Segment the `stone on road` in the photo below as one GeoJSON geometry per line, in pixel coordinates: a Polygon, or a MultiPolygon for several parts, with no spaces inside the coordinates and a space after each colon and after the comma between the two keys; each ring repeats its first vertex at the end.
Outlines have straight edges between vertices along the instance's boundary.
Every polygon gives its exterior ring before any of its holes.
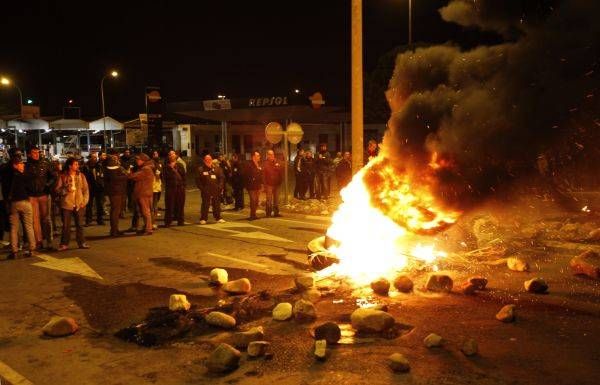
{"type": "Polygon", "coordinates": [[[410,371],[410,365],[408,360],[403,354],[399,353],[394,353],[388,357],[388,364],[391,369],[395,372],[402,373],[410,371]]]}
{"type": "Polygon", "coordinates": [[[53,316],[49,322],[44,326],[42,330],[45,335],[53,337],[61,337],[70,335],[75,333],[80,328],[76,322],[73,318],[56,316],[53,316]]]}
{"type": "Polygon", "coordinates": [[[237,280],[228,282],[223,286],[223,290],[228,293],[233,295],[246,294],[250,292],[252,287],[250,281],[246,278],[242,278],[237,280]]]}
{"type": "Polygon", "coordinates": [[[431,333],[423,340],[424,344],[427,348],[438,347],[442,345],[442,341],[443,341],[442,337],[434,333],[431,333]]]}
{"type": "Polygon", "coordinates": [[[232,338],[233,345],[238,348],[247,348],[250,343],[255,341],[259,341],[264,339],[264,330],[262,326],[257,326],[259,327],[254,327],[247,331],[239,332],[235,333],[232,338]]]}
{"type": "Polygon", "coordinates": [[[228,273],[225,269],[219,268],[215,268],[211,270],[210,275],[210,281],[212,284],[221,285],[226,284],[228,281],[228,273]]]}
{"type": "Polygon", "coordinates": [[[205,320],[209,325],[219,327],[225,329],[231,329],[235,327],[237,322],[235,318],[227,314],[217,311],[213,311],[205,316],[205,320]]]}
{"type": "Polygon", "coordinates": [[[351,322],[354,329],[359,332],[382,332],[391,328],[395,322],[394,318],[388,313],[380,310],[376,310],[365,308],[360,308],[351,313],[351,322]]]}
{"type": "Polygon", "coordinates": [[[570,260],[570,266],[574,275],[585,275],[591,278],[596,279],[600,279],[600,254],[591,250],[588,250],[570,260]]]}
{"type": "Polygon", "coordinates": [[[283,302],[285,303],[280,303],[276,305],[272,312],[272,316],[274,320],[280,321],[284,321],[289,319],[291,318],[293,314],[292,310],[293,310],[292,304],[291,303],[287,303],[283,302]]]}
{"type": "Polygon", "coordinates": [[[308,301],[302,299],[297,301],[296,301],[293,308],[293,312],[294,316],[297,321],[311,321],[317,318],[316,309],[314,304],[308,301]]]}
{"type": "Polygon", "coordinates": [[[191,305],[188,301],[186,295],[180,294],[173,294],[170,296],[169,303],[169,309],[172,311],[186,311],[190,309],[191,305]]]}
{"type": "Polygon", "coordinates": [[[513,304],[508,304],[510,305],[505,305],[496,315],[496,319],[502,322],[507,323],[513,322],[515,318],[515,305],[513,304]]]}
{"type": "Polygon", "coordinates": [[[225,343],[221,343],[214,349],[206,361],[206,365],[209,371],[217,373],[227,372],[237,368],[241,357],[240,351],[225,343]]]}

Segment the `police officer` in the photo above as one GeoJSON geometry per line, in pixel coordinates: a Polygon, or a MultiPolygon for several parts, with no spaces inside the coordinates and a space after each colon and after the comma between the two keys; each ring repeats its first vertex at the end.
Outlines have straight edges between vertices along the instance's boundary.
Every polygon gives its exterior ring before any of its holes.
{"type": "Polygon", "coordinates": [[[198,174],[196,178],[196,183],[201,192],[201,197],[202,201],[201,206],[201,210],[200,225],[206,225],[208,218],[209,206],[211,206],[212,204],[213,216],[218,223],[223,223],[226,221],[221,218],[220,202],[220,198],[224,185],[224,176],[220,167],[214,167],[212,156],[208,154],[203,157],[203,162],[198,169],[198,174]]]}

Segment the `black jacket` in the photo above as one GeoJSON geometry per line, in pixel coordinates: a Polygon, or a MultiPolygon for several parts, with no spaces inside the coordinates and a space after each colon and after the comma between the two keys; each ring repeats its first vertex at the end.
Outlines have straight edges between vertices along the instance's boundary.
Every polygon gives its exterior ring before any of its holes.
{"type": "Polygon", "coordinates": [[[174,168],[171,167],[167,162],[162,169],[162,174],[165,186],[165,190],[174,189],[181,186],[185,186],[186,176],[186,172],[183,166],[179,162],[175,162],[174,168]]]}
{"type": "Polygon", "coordinates": [[[231,184],[233,188],[238,189],[242,189],[244,185],[243,173],[242,169],[242,165],[240,161],[233,161],[231,164],[231,184]]]}
{"type": "Polygon", "coordinates": [[[350,181],[352,177],[352,169],[351,162],[343,159],[338,163],[336,170],[336,175],[339,187],[345,187],[350,181]]]}
{"type": "Polygon", "coordinates": [[[333,170],[333,161],[329,152],[327,151],[317,153],[315,163],[316,168],[316,172],[320,174],[331,174],[333,170]]]}
{"type": "Polygon", "coordinates": [[[90,166],[89,162],[82,168],[82,172],[83,172],[86,178],[90,191],[96,192],[100,192],[104,191],[104,177],[105,169],[99,161],[94,164],[90,166]]]}
{"type": "Polygon", "coordinates": [[[8,200],[14,202],[25,200],[28,200],[31,195],[31,191],[30,189],[31,185],[28,181],[28,177],[25,173],[21,173],[17,171],[13,171],[10,188],[8,196],[8,200]]]}
{"type": "Polygon", "coordinates": [[[216,196],[220,194],[224,186],[224,176],[221,168],[219,167],[205,166],[207,165],[203,164],[198,167],[198,174],[196,177],[196,184],[199,189],[203,195],[207,195],[216,196]]]}
{"type": "Polygon", "coordinates": [[[280,185],[282,181],[283,177],[282,178],[283,172],[283,167],[281,163],[277,160],[271,161],[267,160],[263,163],[264,183],[266,185],[276,187],[280,185]]]}
{"type": "Polygon", "coordinates": [[[257,166],[253,161],[249,161],[246,165],[243,172],[244,176],[244,183],[247,190],[260,190],[262,186],[263,182],[263,171],[262,166],[257,166]]]}
{"type": "Polygon", "coordinates": [[[28,185],[28,189],[30,193],[30,196],[35,197],[42,196],[50,194],[51,190],[57,179],[56,175],[55,175],[50,162],[43,158],[36,160],[29,158],[26,164],[25,171],[25,175],[28,185]]]}
{"type": "Polygon", "coordinates": [[[115,166],[111,167],[106,167],[104,174],[104,191],[107,195],[112,196],[116,196],[120,195],[123,196],[127,194],[127,187],[128,177],[124,169],[120,166],[115,166]]]}

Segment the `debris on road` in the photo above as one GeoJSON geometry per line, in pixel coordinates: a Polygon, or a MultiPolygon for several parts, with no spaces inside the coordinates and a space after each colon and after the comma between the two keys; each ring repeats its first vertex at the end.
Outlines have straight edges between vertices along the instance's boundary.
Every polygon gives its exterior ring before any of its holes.
{"type": "Polygon", "coordinates": [[[477,354],[478,354],[478,345],[477,343],[474,339],[470,338],[472,339],[468,339],[462,344],[461,348],[461,352],[466,356],[473,356],[477,354]]]}
{"type": "Polygon", "coordinates": [[[213,311],[206,315],[205,320],[209,325],[219,327],[225,329],[233,329],[236,325],[236,319],[230,315],[217,311],[213,311]]]}
{"type": "Polygon", "coordinates": [[[251,342],[250,342],[247,348],[247,352],[249,357],[254,358],[263,356],[266,352],[270,346],[270,343],[266,341],[253,341],[251,342]]]}
{"type": "Polygon", "coordinates": [[[524,286],[527,291],[531,293],[539,294],[543,294],[547,293],[548,288],[549,288],[547,284],[543,279],[539,278],[534,278],[530,280],[529,280],[524,283],[524,286]]]}
{"type": "Polygon", "coordinates": [[[482,291],[480,290],[485,290],[488,282],[487,278],[483,277],[471,277],[467,282],[475,286],[475,290],[482,291]]]}
{"type": "Polygon", "coordinates": [[[434,333],[432,333],[425,337],[423,341],[425,346],[428,348],[438,347],[442,345],[442,341],[443,341],[442,337],[434,333]]]}
{"type": "Polygon", "coordinates": [[[366,308],[360,308],[351,313],[351,320],[352,326],[356,331],[368,333],[373,332],[377,333],[385,331],[391,328],[395,322],[394,318],[388,313],[383,311],[366,308]]]}
{"type": "Polygon", "coordinates": [[[315,346],[314,353],[315,357],[319,360],[324,360],[326,359],[327,351],[327,341],[323,339],[324,340],[319,340],[315,341],[315,346]]]}
{"type": "Polygon", "coordinates": [[[191,305],[188,301],[186,295],[180,294],[173,294],[170,296],[169,303],[169,309],[172,311],[187,311],[190,309],[191,305]]]}
{"type": "Polygon", "coordinates": [[[274,320],[280,321],[284,321],[289,319],[291,318],[293,314],[292,312],[293,308],[291,303],[287,303],[283,302],[285,303],[280,303],[276,305],[272,312],[272,316],[274,320]]]}
{"type": "Polygon", "coordinates": [[[294,316],[297,321],[311,321],[317,318],[316,309],[313,303],[302,299],[297,301],[296,301],[293,307],[293,312],[294,316]]]}
{"type": "Polygon", "coordinates": [[[507,323],[513,322],[515,318],[515,306],[514,304],[510,304],[503,307],[502,308],[496,315],[496,319],[502,322],[507,323]]]}
{"type": "Polygon", "coordinates": [[[506,262],[507,266],[510,270],[520,272],[524,272],[529,271],[529,266],[527,262],[518,257],[509,257],[511,258],[507,258],[506,262]]]}
{"type": "Polygon", "coordinates": [[[251,290],[251,285],[250,281],[246,278],[242,278],[234,281],[230,281],[223,285],[223,290],[228,293],[234,295],[244,294],[248,294],[251,290]]]}
{"type": "Polygon", "coordinates": [[[53,316],[48,323],[44,326],[42,330],[45,335],[53,337],[61,337],[71,335],[78,331],[79,327],[75,320],[73,318],[57,316],[53,316]]]}
{"type": "Polygon", "coordinates": [[[387,279],[383,278],[380,278],[370,283],[370,286],[374,293],[384,296],[387,296],[389,292],[390,287],[390,283],[387,279]]]}
{"type": "Polygon", "coordinates": [[[240,351],[225,343],[221,343],[214,349],[208,358],[206,364],[207,367],[210,372],[219,373],[231,371],[235,369],[239,366],[239,362],[241,357],[240,351]]]}
{"type": "Polygon", "coordinates": [[[215,285],[223,285],[227,283],[228,281],[228,273],[225,269],[219,268],[215,268],[210,271],[210,282],[215,285]]]}
{"type": "Polygon", "coordinates": [[[388,357],[388,365],[394,372],[403,373],[410,371],[410,365],[408,360],[403,354],[399,353],[394,353],[388,357]]]}
{"type": "Polygon", "coordinates": [[[453,285],[453,281],[448,275],[442,274],[431,274],[428,278],[425,288],[427,291],[438,292],[451,292],[453,285]]]}
{"type": "Polygon", "coordinates": [[[254,327],[247,331],[239,332],[235,333],[232,338],[233,344],[236,348],[247,348],[250,343],[256,341],[260,341],[264,339],[264,330],[262,326],[257,326],[259,327],[254,327]]]}
{"type": "Polygon", "coordinates": [[[298,290],[302,291],[307,290],[313,287],[314,285],[314,278],[312,274],[303,274],[305,275],[300,275],[295,277],[295,284],[298,290]]]}
{"type": "Polygon", "coordinates": [[[340,340],[341,336],[341,329],[336,323],[332,322],[327,322],[320,325],[314,329],[314,338],[317,340],[326,340],[328,344],[336,344],[340,340]]]}
{"type": "Polygon", "coordinates": [[[409,277],[409,276],[405,274],[402,274],[397,276],[394,280],[393,284],[394,286],[399,292],[406,293],[412,292],[414,286],[413,282],[409,277]]]}
{"type": "Polygon", "coordinates": [[[570,260],[570,266],[572,270],[575,275],[585,275],[591,278],[596,279],[600,279],[600,254],[591,250],[588,250],[570,260]]]}

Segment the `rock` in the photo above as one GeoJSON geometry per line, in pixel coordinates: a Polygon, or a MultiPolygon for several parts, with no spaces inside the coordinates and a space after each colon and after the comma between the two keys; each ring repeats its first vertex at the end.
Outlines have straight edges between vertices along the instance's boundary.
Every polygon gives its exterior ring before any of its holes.
{"type": "Polygon", "coordinates": [[[360,332],[381,332],[387,330],[393,326],[395,322],[394,318],[390,314],[383,311],[364,308],[360,308],[351,313],[351,322],[354,329],[360,332]]]}
{"type": "Polygon", "coordinates": [[[394,353],[388,357],[388,364],[391,369],[395,372],[400,372],[402,373],[410,371],[410,365],[407,359],[403,354],[399,353],[394,353]]]}
{"type": "Polygon", "coordinates": [[[291,318],[293,314],[292,311],[292,304],[290,303],[280,303],[275,306],[275,307],[272,312],[272,315],[274,320],[283,321],[287,320],[291,318]]]}
{"type": "Polygon", "coordinates": [[[207,360],[206,365],[209,371],[212,372],[218,373],[230,371],[237,368],[241,357],[241,353],[230,345],[224,343],[220,343],[210,355],[207,360]]]}
{"type": "Polygon", "coordinates": [[[341,337],[341,332],[340,328],[336,323],[332,322],[327,322],[322,324],[314,329],[314,336],[316,340],[326,340],[328,344],[336,344],[341,337]]]}
{"type": "Polygon", "coordinates": [[[588,233],[588,238],[586,238],[590,241],[600,241],[600,228],[593,230],[588,233]]]}
{"type": "Polygon", "coordinates": [[[67,317],[53,316],[48,323],[44,326],[42,330],[45,335],[53,337],[61,337],[71,335],[78,331],[79,327],[75,320],[72,318],[67,317]]]}
{"type": "Polygon", "coordinates": [[[308,290],[302,294],[302,298],[310,302],[311,302],[315,303],[321,299],[321,292],[316,289],[310,289],[308,290]]]}
{"type": "Polygon", "coordinates": [[[502,308],[496,315],[496,319],[502,322],[509,323],[514,321],[515,317],[515,311],[514,313],[515,306],[514,304],[510,304],[503,307],[502,308]]]}
{"type": "Polygon", "coordinates": [[[383,278],[380,278],[370,283],[372,284],[370,284],[372,290],[377,294],[382,295],[388,295],[390,287],[390,283],[387,279],[383,278]]]}
{"type": "Polygon", "coordinates": [[[481,277],[471,277],[467,282],[475,286],[475,290],[484,290],[486,287],[488,282],[487,278],[481,277]]]}
{"type": "Polygon", "coordinates": [[[529,270],[529,266],[527,262],[518,257],[511,257],[507,259],[507,266],[510,270],[520,272],[524,272],[529,270]]]}
{"type": "Polygon", "coordinates": [[[232,338],[233,345],[238,348],[247,348],[251,342],[264,340],[264,330],[262,326],[257,326],[259,327],[254,327],[247,331],[235,333],[232,338]]]}
{"type": "Polygon", "coordinates": [[[477,342],[473,339],[469,339],[465,341],[461,347],[461,350],[464,355],[468,356],[472,356],[477,354],[478,352],[478,347],[477,342]]]}
{"type": "Polygon", "coordinates": [[[438,292],[444,291],[445,292],[451,292],[453,285],[453,281],[448,275],[440,274],[431,274],[428,279],[426,284],[425,289],[429,291],[438,292]]]}
{"type": "Polygon", "coordinates": [[[381,304],[377,304],[371,307],[370,308],[370,309],[384,311],[384,312],[388,312],[389,308],[387,304],[383,303],[379,303],[381,304]]]}
{"type": "Polygon", "coordinates": [[[173,294],[170,296],[169,303],[169,309],[172,311],[186,311],[190,309],[191,305],[187,300],[187,299],[186,295],[180,294],[173,294]]]}
{"type": "Polygon", "coordinates": [[[424,344],[427,348],[438,347],[442,345],[442,337],[434,333],[431,333],[423,340],[424,344]]]}
{"type": "Polygon", "coordinates": [[[319,340],[315,341],[315,347],[314,354],[317,359],[321,360],[325,360],[327,352],[327,341],[325,340],[319,340]]]}
{"type": "Polygon", "coordinates": [[[472,295],[476,294],[477,288],[477,286],[469,282],[465,282],[459,287],[459,291],[463,294],[468,295],[472,295]]]}
{"type": "Polygon", "coordinates": [[[253,341],[249,343],[247,350],[248,356],[253,358],[258,357],[265,355],[265,354],[268,349],[270,345],[270,343],[266,341],[253,341]]]}
{"type": "Polygon", "coordinates": [[[542,294],[546,293],[548,289],[548,285],[547,284],[543,279],[539,278],[533,278],[533,279],[526,281],[524,284],[525,289],[529,292],[538,294],[542,294]]]}
{"type": "Polygon", "coordinates": [[[600,254],[591,250],[588,250],[570,260],[570,266],[574,274],[579,275],[585,275],[591,278],[596,279],[600,279],[600,254]]]}
{"type": "Polygon", "coordinates": [[[210,275],[210,283],[218,285],[222,285],[228,282],[228,272],[224,269],[219,268],[215,268],[211,270],[210,275]]]}
{"type": "Polygon", "coordinates": [[[226,329],[233,329],[236,325],[236,319],[230,315],[217,311],[213,311],[205,316],[205,320],[209,325],[218,327],[226,329]]]}
{"type": "Polygon", "coordinates": [[[242,278],[234,281],[230,281],[223,285],[223,290],[228,293],[234,295],[243,294],[248,294],[251,290],[251,285],[250,281],[246,278],[242,278]]]}
{"type": "Polygon", "coordinates": [[[296,320],[301,321],[311,321],[317,318],[316,311],[315,306],[310,302],[302,299],[294,303],[293,309],[293,313],[296,320]]]}
{"type": "Polygon", "coordinates": [[[414,285],[412,280],[406,275],[398,275],[394,280],[393,284],[396,289],[400,292],[407,293],[412,292],[413,290],[414,285]]]}
{"type": "Polygon", "coordinates": [[[304,275],[300,275],[295,277],[295,284],[298,289],[302,291],[306,290],[313,287],[314,285],[314,278],[312,274],[306,274],[304,275]]]}

